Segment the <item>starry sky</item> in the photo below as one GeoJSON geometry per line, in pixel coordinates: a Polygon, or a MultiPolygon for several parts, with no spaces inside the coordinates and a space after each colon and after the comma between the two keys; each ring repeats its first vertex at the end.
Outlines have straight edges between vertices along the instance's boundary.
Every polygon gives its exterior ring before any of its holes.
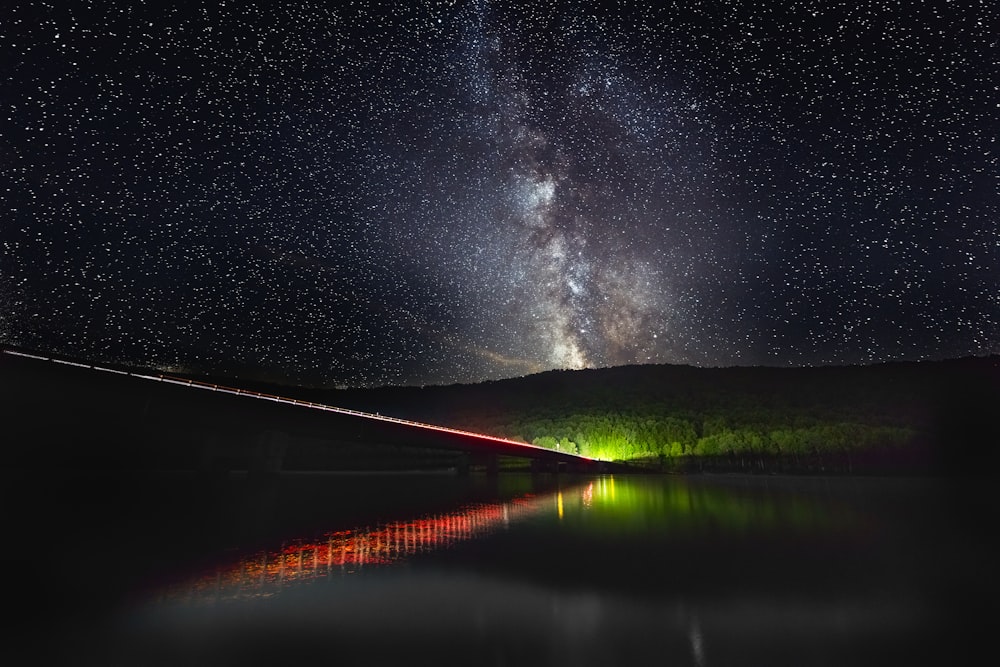
{"type": "Polygon", "coordinates": [[[794,366],[947,358],[1000,353],[1000,122],[1000,4],[981,1],[597,2],[459,0],[435,2],[15,2],[0,11],[0,342],[98,360],[333,386],[444,384],[514,377],[545,370],[645,363],[794,366]]]}

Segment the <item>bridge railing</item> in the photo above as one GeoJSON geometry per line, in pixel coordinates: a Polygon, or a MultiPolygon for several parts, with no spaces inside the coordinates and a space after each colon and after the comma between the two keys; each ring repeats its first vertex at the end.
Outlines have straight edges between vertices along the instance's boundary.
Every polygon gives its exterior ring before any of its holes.
{"type": "MultiPolygon", "coordinates": [[[[155,381],[271,401],[291,405],[384,422],[395,423],[409,427],[464,436],[516,447],[520,449],[550,452],[555,451],[543,447],[499,437],[445,426],[403,419],[395,417],[286,397],[245,389],[163,374],[153,375],[128,371],[101,366],[10,350],[1,350],[7,354],[67,365],[97,371],[113,373],[150,381],[155,381]]],[[[557,453],[563,457],[587,461],[594,461],[597,459],[561,452],[557,453]]]]}

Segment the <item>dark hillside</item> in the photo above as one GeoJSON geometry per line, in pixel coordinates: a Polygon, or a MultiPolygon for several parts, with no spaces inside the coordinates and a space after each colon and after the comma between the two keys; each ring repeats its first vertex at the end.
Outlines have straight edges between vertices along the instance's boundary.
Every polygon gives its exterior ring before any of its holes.
{"type": "Polygon", "coordinates": [[[865,366],[797,368],[742,367],[710,368],[664,365],[632,366],[576,371],[551,371],[523,378],[477,384],[436,387],[313,392],[313,399],[548,444],[572,447],[585,454],[602,445],[620,454],[613,458],[716,457],[749,452],[758,460],[830,452],[853,455],[851,466],[863,462],[865,450],[890,456],[878,465],[898,465],[945,471],[979,471],[996,463],[1000,439],[1000,356],[940,361],[902,362],[865,366]]]}
{"type": "MultiPolygon", "coordinates": [[[[515,379],[467,385],[330,390],[247,383],[229,378],[195,378],[248,389],[496,435],[599,458],[641,462],[659,470],[747,469],[761,471],[797,471],[993,473],[1000,444],[1000,356],[939,361],[905,362],[845,367],[783,368],[757,367],[707,368],[667,365],[644,365],[573,371],[552,371],[515,379]]],[[[217,424],[221,403],[210,409],[199,392],[182,394],[191,405],[174,405],[174,399],[139,380],[135,389],[124,389],[115,375],[93,374],[46,362],[19,364],[6,354],[0,377],[8,442],[30,439],[36,433],[53,433],[64,441],[119,443],[118,450],[133,452],[137,434],[170,430],[181,414],[217,424]],[[45,414],[26,414],[28,410],[49,411],[45,414]]],[[[244,407],[233,407],[229,419],[235,429],[247,421],[244,407]]],[[[296,413],[283,414],[275,422],[285,428],[296,413]]],[[[348,446],[350,428],[339,437],[348,446]]],[[[162,446],[160,457],[175,456],[162,446]]]]}

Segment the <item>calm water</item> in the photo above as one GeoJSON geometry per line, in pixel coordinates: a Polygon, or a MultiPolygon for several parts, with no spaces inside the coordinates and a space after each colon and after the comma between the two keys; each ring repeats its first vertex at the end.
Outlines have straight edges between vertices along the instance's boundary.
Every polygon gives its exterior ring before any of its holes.
{"type": "Polygon", "coordinates": [[[926,479],[717,476],[574,477],[503,474],[497,478],[440,474],[381,475],[285,474],[273,483],[257,484],[237,475],[211,483],[184,475],[10,474],[4,489],[7,608],[16,612],[3,647],[23,664],[168,665],[330,664],[591,665],[959,665],[984,644],[995,617],[997,581],[989,543],[996,528],[996,504],[983,480],[970,484],[926,479]]]}

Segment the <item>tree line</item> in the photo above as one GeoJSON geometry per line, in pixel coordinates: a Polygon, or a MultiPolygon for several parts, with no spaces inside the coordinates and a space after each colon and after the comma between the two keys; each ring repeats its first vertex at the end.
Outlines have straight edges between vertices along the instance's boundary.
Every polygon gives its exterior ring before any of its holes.
{"type": "Polygon", "coordinates": [[[791,368],[749,367],[711,368],[665,365],[630,366],[574,371],[552,371],[524,377],[476,384],[429,387],[393,387],[325,393],[324,401],[495,435],[594,458],[631,462],[664,470],[753,470],[883,472],[923,470],[992,457],[997,448],[995,417],[1000,407],[1000,356],[930,362],[900,362],[874,365],[791,368]]]}

